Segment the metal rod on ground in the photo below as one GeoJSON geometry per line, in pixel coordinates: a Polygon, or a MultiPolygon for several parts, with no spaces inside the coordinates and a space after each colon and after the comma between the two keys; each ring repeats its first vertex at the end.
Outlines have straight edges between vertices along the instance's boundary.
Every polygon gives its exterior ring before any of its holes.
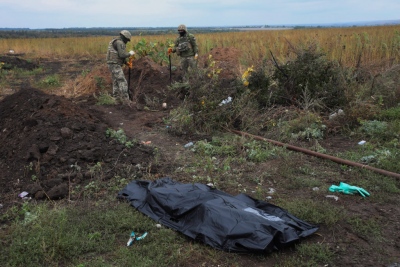
{"type": "Polygon", "coordinates": [[[170,86],[172,83],[172,69],[171,60],[171,56],[169,53],[168,57],[169,55],[169,73],[170,75],[169,74],[170,86]]]}
{"type": "Polygon", "coordinates": [[[128,66],[128,92],[129,100],[133,101],[133,95],[130,89],[131,88],[130,86],[131,76],[132,62],[134,58],[132,55],[129,59],[128,66]]]}
{"type": "Polygon", "coordinates": [[[400,174],[373,167],[359,163],[343,159],[328,155],[317,152],[303,148],[287,144],[277,141],[269,139],[243,132],[235,130],[230,130],[228,131],[235,133],[239,135],[251,137],[257,140],[264,141],[271,143],[275,145],[284,147],[290,150],[301,152],[310,155],[325,159],[328,159],[332,161],[337,163],[346,165],[359,167],[361,168],[370,170],[383,175],[394,177],[400,179],[400,174]]]}
{"type": "Polygon", "coordinates": [[[132,96],[130,91],[130,87],[131,73],[131,69],[129,66],[128,71],[128,95],[130,100],[132,101],[132,96]]]}

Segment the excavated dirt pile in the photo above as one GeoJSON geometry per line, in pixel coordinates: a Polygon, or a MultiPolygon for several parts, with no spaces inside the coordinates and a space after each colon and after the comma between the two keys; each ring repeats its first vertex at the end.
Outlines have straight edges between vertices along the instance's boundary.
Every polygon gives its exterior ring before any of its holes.
{"type": "Polygon", "coordinates": [[[30,62],[27,61],[16,56],[0,56],[0,63],[3,63],[2,66],[3,69],[11,69],[15,67],[17,67],[21,69],[30,70],[34,70],[32,69],[38,68],[38,65],[34,63],[30,62]]]}
{"type": "Polygon", "coordinates": [[[12,194],[14,198],[16,194],[26,190],[33,197],[39,199],[47,197],[51,199],[57,199],[66,197],[68,193],[69,183],[79,184],[92,177],[91,168],[98,163],[102,163],[101,169],[106,179],[112,177],[127,165],[145,168],[152,157],[152,148],[138,144],[129,148],[117,140],[106,136],[106,132],[109,126],[103,121],[99,114],[75,104],[70,100],[63,97],[47,94],[32,88],[26,88],[3,99],[0,106],[0,143],[5,144],[0,151],[0,194],[5,195],[12,194]]]}
{"type": "MultiPolygon", "coordinates": [[[[0,142],[2,146],[0,153],[0,193],[2,198],[11,200],[24,191],[28,192],[30,197],[38,199],[59,199],[69,196],[69,188],[74,184],[85,184],[100,174],[92,172],[101,165],[102,179],[108,179],[120,174],[121,170],[134,167],[137,173],[161,171],[154,164],[149,168],[153,159],[153,148],[138,141],[133,147],[129,148],[114,138],[107,137],[106,130],[123,128],[128,136],[134,140],[137,131],[148,129],[162,122],[162,117],[167,116],[169,108],[179,105],[181,101],[168,87],[170,83],[170,74],[167,66],[160,66],[146,56],[133,61],[130,77],[130,88],[137,105],[132,108],[121,106],[98,106],[93,96],[105,92],[112,93],[112,88],[109,70],[104,62],[96,63],[90,68],[90,72],[84,75],[78,74],[74,79],[66,81],[63,87],[49,94],[33,88],[27,82],[14,89],[15,93],[5,96],[0,103],[0,142]],[[168,103],[168,109],[164,109],[160,106],[164,102],[168,103]],[[144,106],[150,107],[151,111],[147,112],[144,106]]],[[[233,79],[233,69],[239,63],[235,60],[239,51],[233,48],[215,48],[210,53],[217,66],[227,69],[220,74],[221,79],[233,79]]],[[[8,56],[1,59],[11,67],[32,69],[38,66],[15,57],[8,56]]],[[[45,62],[46,75],[59,73],[59,69],[52,67],[61,65],[45,62]]],[[[178,65],[172,73],[172,82],[180,81],[182,73],[178,65]]],[[[202,55],[199,61],[199,67],[206,67],[209,55],[202,55]]],[[[128,68],[124,67],[125,77],[129,78],[128,68]]]]}

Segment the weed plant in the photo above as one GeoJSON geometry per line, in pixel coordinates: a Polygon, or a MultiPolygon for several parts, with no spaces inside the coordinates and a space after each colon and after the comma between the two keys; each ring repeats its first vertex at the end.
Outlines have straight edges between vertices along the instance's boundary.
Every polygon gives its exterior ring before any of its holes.
{"type": "Polygon", "coordinates": [[[123,129],[114,130],[109,128],[106,132],[106,136],[113,139],[117,140],[120,143],[124,145],[128,148],[130,148],[137,144],[138,144],[137,140],[128,140],[128,139],[123,129]]]}
{"type": "Polygon", "coordinates": [[[60,78],[59,75],[55,74],[46,77],[39,82],[39,86],[43,88],[55,88],[60,86],[61,84],[60,78]]]}
{"type": "Polygon", "coordinates": [[[104,92],[102,93],[100,93],[99,96],[96,97],[97,100],[96,105],[115,105],[117,103],[116,99],[109,94],[110,93],[104,92]]]}

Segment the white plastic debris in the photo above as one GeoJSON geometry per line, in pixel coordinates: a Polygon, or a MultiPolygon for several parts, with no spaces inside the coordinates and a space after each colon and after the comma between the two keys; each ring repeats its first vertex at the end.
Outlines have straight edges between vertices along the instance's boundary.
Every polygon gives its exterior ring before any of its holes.
{"type": "Polygon", "coordinates": [[[331,120],[337,117],[338,116],[340,116],[344,115],[344,111],[341,109],[337,110],[339,111],[333,113],[329,115],[329,120],[331,120]]]}
{"type": "Polygon", "coordinates": [[[156,224],[157,229],[158,228],[161,228],[163,226],[160,224],[156,224]]]}
{"type": "Polygon", "coordinates": [[[22,192],[18,195],[20,198],[25,198],[29,193],[25,191],[24,191],[22,192]]]}
{"type": "Polygon", "coordinates": [[[314,191],[319,191],[319,187],[315,187],[311,189],[314,191]]]}
{"type": "Polygon", "coordinates": [[[332,198],[336,200],[334,201],[338,201],[339,199],[339,197],[334,195],[326,195],[326,198],[332,198]]]}
{"type": "Polygon", "coordinates": [[[230,103],[232,101],[232,97],[229,96],[229,97],[223,100],[219,105],[220,106],[230,103]]]}
{"type": "Polygon", "coordinates": [[[190,142],[186,144],[183,146],[186,148],[193,146],[195,144],[192,142],[190,142]]]}
{"type": "Polygon", "coordinates": [[[267,194],[274,194],[275,193],[275,189],[273,188],[269,188],[269,192],[268,190],[267,194]]]}
{"type": "Polygon", "coordinates": [[[212,187],[214,187],[214,184],[212,183],[208,183],[207,186],[212,187]]]}
{"type": "Polygon", "coordinates": [[[367,142],[364,140],[363,140],[359,142],[358,141],[358,145],[363,145],[367,142]]]}

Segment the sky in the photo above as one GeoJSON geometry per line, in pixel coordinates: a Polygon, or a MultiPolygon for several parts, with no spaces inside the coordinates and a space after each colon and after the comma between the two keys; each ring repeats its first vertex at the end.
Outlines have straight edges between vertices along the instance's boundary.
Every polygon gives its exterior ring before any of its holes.
{"type": "Polygon", "coordinates": [[[400,0],[277,0],[273,1],[269,0],[143,0],[139,1],[129,0],[0,0],[0,28],[23,28],[40,29],[44,28],[99,27],[174,27],[184,23],[187,27],[217,26],[286,25],[293,25],[316,24],[321,25],[337,23],[391,20],[400,20],[400,0]]]}

